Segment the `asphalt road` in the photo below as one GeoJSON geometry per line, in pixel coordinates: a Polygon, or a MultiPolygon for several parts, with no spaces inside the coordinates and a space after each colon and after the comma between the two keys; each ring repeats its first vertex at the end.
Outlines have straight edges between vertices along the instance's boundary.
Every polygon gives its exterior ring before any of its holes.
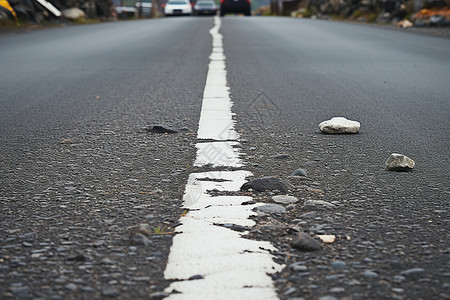
{"type": "MultiPolygon", "coordinates": [[[[162,276],[171,240],[171,234],[153,235],[147,246],[135,245],[128,238],[131,226],[146,222],[154,228],[167,226],[167,234],[174,228],[181,213],[181,199],[188,174],[194,170],[195,139],[211,46],[209,30],[213,25],[212,18],[185,17],[67,27],[0,35],[0,166],[1,188],[0,292],[3,298],[93,298],[115,296],[119,298],[157,296],[168,284],[162,276]],[[153,134],[141,129],[152,124],[165,124],[184,131],[175,135],[153,134]]],[[[229,85],[248,167],[256,176],[276,176],[295,184],[289,174],[297,168],[305,168],[309,179],[292,189],[292,194],[302,199],[318,198],[338,204],[335,211],[320,211],[318,218],[299,225],[305,229],[318,225],[343,238],[315,254],[291,253],[285,263],[306,262],[310,275],[293,274],[289,268],[275,279],[280,298],[299,296],[312,300],[327,294],[352,299],[441,299],[449,296],[448,269],[449,182],[450,40],[371,26],[285,18],[253,18],[225,17],[222,24],[229,85]],[[333,136],[320,134],[318,123],[335,116],[342,116],[361,122],[361,131],[357,135],[333,136]],[[406,173],[386,172],[383,161],[393,152],[406,154],[416,161],[415,171],[406,173]],[[326,266],[333,260],[345,261],[349,267],[332,279],[327,278],[337,272],[326,266]],[[424,268],[412,280],[395,278],[406,269],[424,268]],[[289,154],[289,159],[277,160],[270,157],[283,153],[289,154]],[[376,279],[360,275],[369,270],[379,275],[376,279]],[[337,286],[345,290],[337,293],[330,291],[337,286]]],[[[287,245],[290,237],[279,232],[298,223],[294,221],[304,212],[290,206],[287,216],[271,218],[287,226],[254,237],[269,239],[285,253],[291,251],[287,245]]],[[[262,201],[270,201],[269,195],[262,195],[262,201]]]]}

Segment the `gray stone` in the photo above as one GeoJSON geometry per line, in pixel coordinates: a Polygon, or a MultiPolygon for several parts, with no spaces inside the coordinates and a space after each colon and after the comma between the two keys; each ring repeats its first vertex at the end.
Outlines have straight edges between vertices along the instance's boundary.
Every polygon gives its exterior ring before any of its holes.
{"type": "Polygon", "coordinates": [[[260,206],[256,207],[256,210],[261,212],[268,213],[280,213],[282,214],[286,213],[286,209],[282,206],[277,204],[267,204],[260,206]]]}
{"type": "Polygon", "coordinates": [[[414,161],[408,157],[402,154],[393,153],[390,156],[386,161],[385,164],[387,170],[394,171],[409,171],[413,169],[415,165],[414,161]]]}
{"type": "Polygon", "coordinates": [[[299,233],[296,239],[295,239],[291,242],[291,246],[296,249],[303,251],[316,251],[321,249],[321,247],[320,243],[305,233],[299,233]]]}
{"type": "Polygon", "coordinates": [[[339,274],[334,274],[332,275],[328,275],[324,278],[327,280],[338,280],[338,279],[343,277],[345,275],[339,274]]]}
{"type": "Polygon", "coordinates": [[[161,125],[154,125],[147,128],[145,128],[145,130],[153,133],[165,133],[169,134],[178,133],[179,131],[173,128],[167,126],[161,125]]]}
{"type": "Polygon", "coordinates": [[[252,180],[243,184],[240,189],[244,191],[251,189],[255,191],[260,192],[271,190],[277,190],[281,192],[286,193],[288,189],[285,183],[284,183],[279,179],[275,177],[263,177],[253,180],[252,180]]]}
{"type": "Polygon", "coordinates": [[[360,128],[360,123],[356,121],[352,121],[342,117],[335,117],[330,120],[324,121],[319,124],[319,128],[322,132],[330,134],[353,134],[358,133],[358,132],[360,128]]]}
{"type": "Polygon", "coordinates": [[[425,271],[423,268],[413,268],[401,272],[400,275],[407,276],[405,277],[411,278],[415,278],[422,277],[422,276],[425,271]]]}
{"type": "Polygon", "coordinates": [[[113,264],[114,263],[111,259],[107,258],[104,258],[101,260],[102,264],[113,264]]]}
{"type": "Polygon", "coordinates": [[[406,281],[406,277],[399,275],[397,275],[393,277],[393,282],[398,283],[400,283],[404,281],[405,279],[406,281]]]}
{"type": "Polygon", "coordinates": [[[331,262],[331,266],[336,269],[345,269],[347,266],[345,262],[341,261],[333,261],[335,262],[331,262]]]}
{"type": "Polygon", "coordinates": [[[317,216],[317,212],[313,211],[311,212],[309,212],[301,215],[300,217],[301,219],[308,218],[316,218],[317,216]]]}
{"type": "Polygon", "coordinates": [[[307,200],[304,205],[303,208],[333,208],[337,207],[333,204],[322,200],[307,200]]]}
{"type": "Polygon", "coordinates": [[[135,234],[132,238],[132,243],[135,245],[139,245],[147,247],[148,246],[152,245],[152,243],[145,235],[141,234],[137,233],[139,234],[135,234]]]}
{"type": "Polygon", "coordinates": [[[300,168],[292,172],[291,176],[307,176],[307,172],[304,170],[300,168]]]}
{"type": "Polygon", "coordinates": [[[295,203],[299,201],[296,197],[292,196],[284,195],[276,195],[278,196],[273,196],[272,198],[274,202],[282,204],[290,204],[295,203]]]}
{"type": "Polygon", "coordinates": [[[298,263],[294,263],[290,265],[290,269],[295,272],[306,272],[308,270],[306,266],[305,267],[304,262],[296,262],[298,263]]]}
{"type": "Polygon", "coordinates": [[[364,270],[363,276],[369,279],[375,279],[379,277],[379,275],[375,272],[370,270],[366,270],[365,272],[364,270]]]}
{"type": "Polygon", "coordinates": [[[285,296],[288,296],[293,294],[297,292],[297,289],[293,287],[290,288],[286,291],[284,293],[285,296]]]}
{"type": "Polygon", "coordinates": [[[130,228],[130,230],[132,234],[138,233],[147,236],[145,237],[150,237],[153,233],[153,228],[148,224],[143,223],[136,226],[130,228]]]}
{"type": "Polygon", "coordinates": [[[37,236],[37,233],[35,232],[29,232],[31,233],[22,234],[24,235],[19,235],[18,238],[24,240],[29,241],[29,242],[34,240],[37,236]]]}
{"type": "Polygon", "coordinates": [[[66,285],[65,288],[73,291],[77,290],[77,288],[78,288],[76,284],[70,283],[66,285]]]}

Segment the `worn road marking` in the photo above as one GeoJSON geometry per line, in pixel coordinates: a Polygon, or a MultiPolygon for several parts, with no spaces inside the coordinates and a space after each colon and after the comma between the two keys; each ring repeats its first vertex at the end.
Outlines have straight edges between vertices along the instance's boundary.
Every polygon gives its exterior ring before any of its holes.
{"type": "Polygon", "coordinates": [[[242,203],[251,201],[252,197],[242,196],[212,196],[207,192],[213,190],[228,192],[238,191],[251,172],[243,170],[227,171],[219,170],[224,167],[243,168],[238,139],[239,135],[234,128],[232,103],[226,78],[227,73],[223,48],[223,38],[219,31],[221,23],[220,17],[215,17],[215,26],[209,31],[213,38],[213,45],[204,93],[197,137],[200,141],[197,145],[197,154],[195,166],[199,167],[209,165],[213,171],[190,174],[183,198],[183,207],[189,209],[188,213],[179,220],[183,224],[177,227],[167,266],[164,275],[166,279],[175,280],[165,291],[171,294],[166,299],[188,299],[192,300],[211,299],[278,299],[272,280],[268,274],[280,271],[284,266],[274,262],[270,251],[277,251],[269,242],[249,240],[243,237],[249,232],[238,232],[228,228],[234,225],[249,227],[256,225],[249,217],[255,215],[254,208],[263,204],[242,205],[242,203]],[[214,140],[206,142],[200,142],[205,139],[214,140]]]}

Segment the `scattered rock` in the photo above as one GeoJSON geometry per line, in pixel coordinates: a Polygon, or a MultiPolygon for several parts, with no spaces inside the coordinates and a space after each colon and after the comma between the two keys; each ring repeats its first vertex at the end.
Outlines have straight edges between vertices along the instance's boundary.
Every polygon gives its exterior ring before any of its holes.
{"type": "Polygon", "coordinates": [[[137,245],[141,245],[146,247],[152,245],[152,243],[145,235],[138,233],[138,234],[133,235],[131,240],[132,244],[137,245]]]}
{"type": "Polygon", "coordinates": [[[72,283],[70,283],[66,285],[65,288],[70,290],[73,291],[77,290],[78,287],[76,287],[78,286],[72,283]]]}
{"type": "Polygon", "coordinates": [[[153,234],[153,230],[149,224],[146,224],[144,223],[130,228],[130,231],[131,235],[139,234],[146,235],[144,236],[149,237],[153,234]]]}
{"type": "Polygon", "coordinates": [[[413,268],[401,272],[400,275],[407,276],[405,277],[411,278],[415,278],[422,277],[422,276],[425,271],[423,268],[413,268]]]}
{"type": "Polygon", "coordinates": [[[379,275],[375,272],[369,270],[365,270],[367,271],[364,271],[363,276],[369,279],[375,279],[379,277],[379,275]]]}
{"type": "Polygon", "coordinates": [[[314,237],[318,237],[323,243],[330,244],[334,242],[335,240],[335,236],[333,235],[317,235],[314,237]]]}
{"type": "Polygon", "coordinates": [[[155,125],[145,128],[145,130],[154,133],[168,133],[166,134],[178,133],[179,131],[170,127],[161,125],[155,125]]]}
{"type": "Polygon", "coordinates": [[[409,171],[413,169],[415,165],[414,161],[408,157],[402,154],[393,153],[390,156],[386,161],[385,164],[387,170],[394,171],[409,171]]]}
{"type": "Polygon", "coordinates": [[[287,204],[286,205],[295,203],[299,201],[296,197],[292,196],[284,195],[275,195],[277,196],[273,196],[272,199],[275,203],[283,204],[287,204]]]}
{"type": "Polygon", "coordinates": [[[333,208],[337,207],[333,204],[322,200],[307,200],[304,205],[303,208],[333,208]]]}
{"type": "Polygon", "coordinates": [[[64,139],[60,141],[60,144],[65,144],[67,145],[74,144],[74,141],[72,139],[66,138],[68,139],[64,139]]]}
{"type": "Polygon", "coordinates": [[[406,277],[399,275],[397,275],[393,277],[393,282],[397,283],[401,283],[406,280],[406,277]]]}
{"type": "Polygon", "coordinates": [[[306,218],[313,218],[317,217],[317,213],[314,211],[310,212],[309,212],[301,215],[300,217],[301,219],[306,218]]]}
{"type": "Polygon", "coordinates": [[[305,266],[304,262],[296,262],[298,263],[294,263],[290,265],[290,269],[295,272],[306,272],[308,270],[307,267],[308,266],[305,266]]]}
{"type": "Polygon", "coordinates": [[[353,134],[358,133],[358,132],[360,128],[360,123],[356,121],[352,121],[342,117],[335,117],[330,120],[324,121],[319,124],[319,128],[322,132],[330,134],[345,134],[349,133],[353,134]]]}
{"type": "Polygon", "coordinates": [[[113,264],[113,261],[111,259],[107,258],[104,258],[101,260],[102,264],[113,264]]]}
{"type": "Polygon", "coordinates": [[[296,249],[303,251],[316,251],[321,249],[321,247],[320,243],[305,233],[299,233],[294,241],[291,242],[291,246],[296,249]]]}
{"type": "Polygon", "coordinates": [[[267,204],[260,206],[256,207],[256,210],[261,212],[268,213],[280,213],[282,214],[286,213],[286,209],[282,206],[277,204],[267,204]]]}
{"type": "Polygon", "coordinates": [[[307,176],[307,172],[304,170],[300,168],[292,172],[291,176],[307,176]]]}
{"type": "Polygon", "coordinates": [[[37,238],[37,233],[35,232],[28,232],[30,233],[26,233],[18,236],[19,239],[24,240],[30,242],[35,241],[33,240],[37,238]]]}
{"type": "Polygon", "coordinates": [[[293,287],[290,288],[286,291],[284,293],[285,296],[289,296],[297,292],[297,289],[293,287]]]}
{"type": "Polygon", "coordinates": [[[284,183],[279,179],[275,177],[262,177],[264,178],[260,178],[253,180],[249,181],[242,185],[240,189],[244,191],[251,189],[258,192],[264,192],[262,191],[273,190],[271,191],[277,190],[281,192],[286,193],[288,189],[286,184],[284,183]]]}
{"type": "Polygon", "coordinates": [[[343,261],[333,261],[335,262],[331,262],[331,266],[335,269],[345,269],[347,266],[345,262],[343,261]]]}

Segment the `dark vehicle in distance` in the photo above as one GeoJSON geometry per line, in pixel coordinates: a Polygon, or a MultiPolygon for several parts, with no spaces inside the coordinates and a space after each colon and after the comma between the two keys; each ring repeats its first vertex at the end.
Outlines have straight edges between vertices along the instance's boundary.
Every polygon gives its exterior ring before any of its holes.
{"type": "Polygon", "coordinates": [[[195,3],[194,8],[194,14],[197,15],[216,15],[218,10],[218,8],[215,2],[211,0],[199,0],[195,3]]]}
{"type": "Polygon", "coordinates": [[[220,16],[223,16],[230,13],[243,14],[247,16],[251,16],[251,5],[250,0],[221,0],[220,3],[220,16]]]}

